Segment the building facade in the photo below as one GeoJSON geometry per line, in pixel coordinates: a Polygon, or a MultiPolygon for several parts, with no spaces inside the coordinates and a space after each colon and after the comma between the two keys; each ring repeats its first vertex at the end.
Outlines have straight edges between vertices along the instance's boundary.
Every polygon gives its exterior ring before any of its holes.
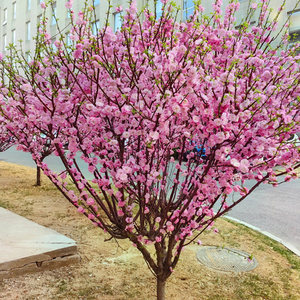
{"type": "MultiPolygon", "coordinates": [[[[34,40],[37,26],[41,20],[43,11],[40,4],[45,0],[0,0],[0,52],[5,52],[7,46],[11,43],[18,45],[22,44],[22,48],[28,52],[34,50],[34,40]]],[[[65,6],[66,0],[53,1],[52,8],[47,10],[47,17],[49,21],[49,28],[51,36],[54,36],[57,31],[57,22],[61,30],[67,34],[70,29],[70,17],[68,11],[65,6]]],[[[278,21],[278,28],[281,28],[289,17],[289,27],[290,35],[294,41],[300,41],[300,5],[296,6],[297,0],[288,0],[282,13],[278,21]]],[[[109,5],[107,0],[89,0],[95,6],[95,20],[93,24],[93,30],[96,30],[103,26],[106,19],[106,13],[109,5]]],[[[125,9],[128,5],[128,0],[111,0],[112,10],[109,19],[110,26],[116,31],[123,24],[120,17],[121,13],[116,11],[114,7],[121,6],[125,9]]],[[[193,0],[175,0],[176,4],[182,9],[179,15],[180,20],[186,20],[193,14],[194,8],[194,4],[193,0]]],[[[155,5],[153,0],[137,0],[138,9],[142,9],[148,2],[151,9],[156,12],[158,18],[161,14],[161,9],[162,5],[161,0],[157,0],[155,5]]],[[[249,4],[249,0],[239,0],[241,6],[238,18],[242,19],[246,14],[249,4]]],[[[273,10],[271,17],[276,15],[282,0],[271,0],[270,6],[273,10]]],[[[84,0],[74,0],[73,8],[75,13],[81,11],[84,0]]],[[[205,13],[209,13],[212,9],[213,0],[202,0],[202,5],[206,8],[205,13]]],[[[255,15],[251,25],[256,25],[255,15]]],[[[229,0],[224,0],[224,7],[228,4],[229,0]]]]}

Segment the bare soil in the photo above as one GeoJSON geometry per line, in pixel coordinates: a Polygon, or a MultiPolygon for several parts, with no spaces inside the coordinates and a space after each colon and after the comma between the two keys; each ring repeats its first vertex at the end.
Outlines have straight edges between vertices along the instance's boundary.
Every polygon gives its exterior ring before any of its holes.
{"type": "MultiPolygon", "coordinates": [[[[90,221],[78,213],[44,176],[41,188],[33,186],[35,179],[35,170],[30,168],[16,165],[0,161],[0,205],[37,223],[53,229],[75,240],[78,244],[78,250],[81,257],[80,263],[55,270],[26,275],[0,281],[0,299],[8,300],[13,299],[99,299],[103,300],[146,299],[155,299],[155,279],[147,267],[140,253],[127,241],[104,241],[110,237],[97,228],[93,227],[90,221]]],[[[237,274],[229,273],[221,273],[207,268],[199,263],[196,258],[196,252],[201,246],[191,245],[186,248],[177,267],[167,283],[167,299],[178,300],[184,299],[188,300],[223,299],[237,300],[246,299],[300,299],[300,258],[290,252],[281,245],[243,226],[235,224],[224,219],[220,219],[217,224],[220,233],[208,232],[201,237],[203,245],[212,245],[230,247],[245,251],[253,255],[259,261],[259,266],[251,272],[237,274]]]]}

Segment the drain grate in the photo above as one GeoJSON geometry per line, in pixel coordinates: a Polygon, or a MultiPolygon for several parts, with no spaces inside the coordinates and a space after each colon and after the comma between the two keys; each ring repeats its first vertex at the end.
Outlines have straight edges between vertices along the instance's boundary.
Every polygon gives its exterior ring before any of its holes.
{"type": "Polygon", "coordinates": [[[203,264],[208,267],[219,271],[228,272],[245,272],[253,270],[258,264],[255,258],[251,257],[247,252],[229,248],[224,248],[213,246],[202,246],[197,252],[197,259],[203,264]]]}

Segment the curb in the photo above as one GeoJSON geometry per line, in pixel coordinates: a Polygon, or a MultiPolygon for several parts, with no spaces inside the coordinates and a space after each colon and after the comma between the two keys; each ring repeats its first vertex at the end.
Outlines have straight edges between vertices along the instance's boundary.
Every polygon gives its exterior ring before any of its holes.
{"type": "Polygon", "coordinates": [[[284,241],[278,237],[272,234],[257,227],[245,222],[240,220],[233,217],[227,216],[225,216],[223,217],[243,225],[260,233],[280,243],[295,254],[300,257],[300,250],[299,250],[295,247],[289,243],[284,241]]]}

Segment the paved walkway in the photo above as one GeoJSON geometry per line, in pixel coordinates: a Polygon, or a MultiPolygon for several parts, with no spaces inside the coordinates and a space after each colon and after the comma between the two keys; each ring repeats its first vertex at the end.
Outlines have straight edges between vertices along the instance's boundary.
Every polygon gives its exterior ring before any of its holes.
{"type": "Polygon", "coordinates": [[[37,224],[7,210],[0,207],[0,280],[6,278],[47,269],[51,269],[73,263],[78,261],[77,248],[75,241],[46,227],[37,224]]]}

